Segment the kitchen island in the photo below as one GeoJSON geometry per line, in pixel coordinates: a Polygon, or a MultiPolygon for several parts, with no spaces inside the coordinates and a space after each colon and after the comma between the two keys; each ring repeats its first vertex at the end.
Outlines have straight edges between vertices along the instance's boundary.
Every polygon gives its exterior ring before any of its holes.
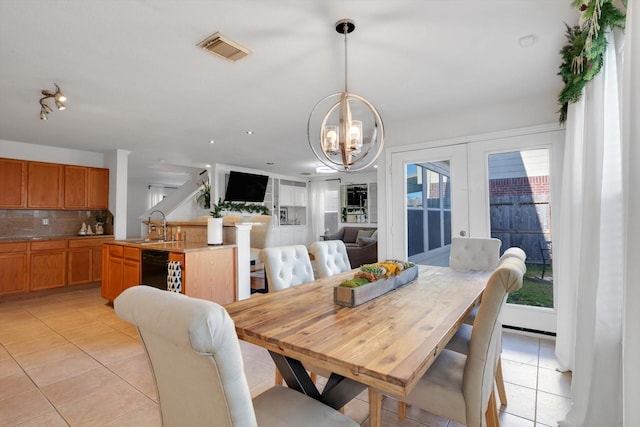
{"type": "Polygon", "coordinates": [[[237,297],[236,285],[237,281],[236,261],[237,257],[237,244],[226,244],[218,246],[210,246],[205,243],[188,241],[162,242],[145,241],[140,239],[134,240],[118,240],[104,244],[102,253],[103,259],[102,297],[111,302],[126,288],[142,284],[143,271],[142,256],[145,251],[154,251],[167,252],[167,261],[178,261],[181,267],[182,279],[182,293],[189,296],[209,300],[221,304],[225,304],[235,301],[237,297]]]}

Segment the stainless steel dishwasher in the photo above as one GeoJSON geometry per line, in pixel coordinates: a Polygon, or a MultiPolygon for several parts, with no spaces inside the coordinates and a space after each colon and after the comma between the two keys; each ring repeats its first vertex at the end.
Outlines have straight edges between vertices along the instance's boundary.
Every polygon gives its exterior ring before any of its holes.
{"type": "Polygon", "coordinates": [[[169,252],[153,250],[141,250],[141,266],[142,284],[154,287],[163,290],[167,290],[167,274],[168,268],[169,252]]]}

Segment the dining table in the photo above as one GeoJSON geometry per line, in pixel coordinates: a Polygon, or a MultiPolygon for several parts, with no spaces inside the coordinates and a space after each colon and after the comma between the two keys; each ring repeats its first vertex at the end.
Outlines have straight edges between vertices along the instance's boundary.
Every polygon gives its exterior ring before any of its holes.
{"type": "Polygon", "coordinates": [[[446,267],[420,265],[417,278],[411,282],[355,307],[334,304],[334,287],[353,277],[357,269],[312,281],[301,285],[266,294],[255,294],[249,299],[234,302],[224,307],[233,319],[238,338],[267,349],[288,386],[338,409],[368,388],[371,426],[380,426],[383,394],[402,400],[407,396],[447,344],[470,312],[479,302],[491,272],[483,271],[461,271],[446,267]],[[328,380],[320,392],[306,370],[318,369],[330,373],[328,380]]]}

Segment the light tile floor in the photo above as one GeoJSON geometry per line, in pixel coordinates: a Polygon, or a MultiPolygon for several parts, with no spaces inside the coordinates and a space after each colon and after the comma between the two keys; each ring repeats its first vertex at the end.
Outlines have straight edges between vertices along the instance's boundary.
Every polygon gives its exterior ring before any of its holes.
{"type": "MultiPolygon", "coordinates": [[[[0,426],[120,426],[155,427],[160,425],[154,386],[144,353],[133,327],[115,316],[113,309],[101,298],[99,287],[33,298],[0,300],[0,426]]],[[[502,427],[554,426],[569,409],[571,375],[557,372],[553,340],[521,335],[505,331],[503,341],[503,366],[509,402],[507,406],[501,408],[500,418],[502,427]]],[[[241,341],[246,372],[253,396],[273,385],[274,365],[265,350],[241,341]]],[[[458,424],[411,407],[405,420],[397,421],[397,402],[387,397],[383,403],[383,426],[400,426],[456,427],[458,424]]],[[[346,406],[346,414],[364,426],[369,426],[367,396],[366,391],[346,406]]]]}

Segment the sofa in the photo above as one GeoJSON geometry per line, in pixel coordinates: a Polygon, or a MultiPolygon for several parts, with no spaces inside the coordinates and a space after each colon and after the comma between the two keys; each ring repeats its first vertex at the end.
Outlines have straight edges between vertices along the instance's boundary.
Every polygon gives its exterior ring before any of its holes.
{"type": "Polygon", "coordinates": [[[356,268],[364,264],[374,263],[378,261],[377,227],[355,226],[346,226],[340,228],[336,233],[323,236],[323,240],[342,240],[345,245],[350,263],[352,268],[356,268]]]}

